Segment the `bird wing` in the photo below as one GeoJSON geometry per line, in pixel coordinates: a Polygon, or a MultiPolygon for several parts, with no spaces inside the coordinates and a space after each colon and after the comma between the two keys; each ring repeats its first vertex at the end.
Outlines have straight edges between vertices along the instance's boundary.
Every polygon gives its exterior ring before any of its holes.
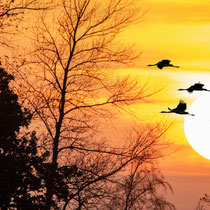
{"type": "Polygon", "coordinates": [[[193,85],[191,86],[187,89],[188,92],[191,93],[196,89],[194,85],[193,85]]]}
{"type": "Polygon", "coordinates": [[[160,62],[158,65],[157,63],[157,67],[160,69],[161,69],[165,66],[164,65],[163,66],[160,62]]]}
{"type": "Polygon", "coordinates": [[[167,59],[165,59],[160,62],[163,64],[169,64],[171,61],[167,59]]]}
{"type": "Polygon", "coordinates": [[[195,82],[194,87],[199,88],[201,88],[205,85],[200,83],[196,83],[195,82]]]}
{"type": "Polygon", "coordinates": [[[186,103],[182,100],[180,100],[180,101],[176,108],[178,110],[184,111],[188,108],[187,107],[186,103]]]}

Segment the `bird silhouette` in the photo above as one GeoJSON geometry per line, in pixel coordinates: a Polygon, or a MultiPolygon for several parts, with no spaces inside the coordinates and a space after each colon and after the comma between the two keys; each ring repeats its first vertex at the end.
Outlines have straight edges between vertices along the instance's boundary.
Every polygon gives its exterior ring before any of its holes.
{"type": "Polygon", "coordinates": [[[171,61],[167,59],[165,59],[155,64],[150,64],[147,66],[156,66],[160,69],[164,68],[165,67],[172,67],[179,68],[179,66],[175,66],[169,62],[171,62],[171,61]]]}
{"type": "Polygon", "coordinates": [[[189,92],[189,93],[193,93],[193,91],[210,91],[210,90],[208,90],[202,87],[205,85],[199,82],[197,83],[196,83],[188,88],[186,89],[178,89],[178,91],[182,91],[185,90],[189,92]]]}
{"type": "Polygon", "coordinates": [[[168,107],[168,110],[170,111],[162,111],[159,113],[174,113],[178,114],[187,115],[196,116],[193,114],[191,114],[185,111],[187,108],[187,107],[186,103],[182,100],[180,100],[180,101],[176,108],[172,109],[168,107]]]}

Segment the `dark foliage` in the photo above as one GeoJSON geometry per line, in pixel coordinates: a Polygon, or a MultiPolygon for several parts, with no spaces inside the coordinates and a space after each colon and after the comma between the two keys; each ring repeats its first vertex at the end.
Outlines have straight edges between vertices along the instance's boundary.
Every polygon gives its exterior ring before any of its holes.
{"type": "Polygon", "coordinates": [[[22,110],[20,105],[18,102],[18,97],[9,87],[9,82],[14,79],[12,75],[8,74],[3,68],[0,68],[0,187],[0,207],[3,209],[14,207],[18,209],[37,209],[41,207],[40,204],[44,202],[41,190],[43,183],[40,178],[40,174],[37,170],[42,167],[43,162],[47,156],[47,153],[39,157],[37,153],[37,140],[35,132],[29,132],[22,136],[20,134],[20,128],[24,126],[29,126],[31,115],[26,109],[22,110]]]}

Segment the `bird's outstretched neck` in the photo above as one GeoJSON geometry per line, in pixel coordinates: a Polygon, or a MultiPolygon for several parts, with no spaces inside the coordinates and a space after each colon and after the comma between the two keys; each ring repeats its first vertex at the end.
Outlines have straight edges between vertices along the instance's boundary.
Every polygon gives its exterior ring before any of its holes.
{"type": "Polygon", "coordinates": [[[156,64],[148,64],[150,65],[146,65],[149,66],[156,66],[156,64]]]}
{"type": "Polygon", "coordinates": [[[180,66],[174,66],[173,64],[173,67],[178,68],[180,68],[180,66]]]}
{"type": "Polygon", "coordinates": [[[183,91],[188,89],[178,89],[178,91],[183,91]]]}
{"type": "Polygon", "coordinates": [[[172,113],[169,111],[162,111],[159,113],[172,113]]]}

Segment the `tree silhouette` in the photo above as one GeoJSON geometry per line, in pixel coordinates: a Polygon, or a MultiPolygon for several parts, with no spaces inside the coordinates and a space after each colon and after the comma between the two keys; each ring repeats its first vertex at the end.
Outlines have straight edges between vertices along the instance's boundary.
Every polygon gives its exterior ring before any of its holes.
{"type": "Polygon", "coordinates": [[[107,182],[111,183],[120,172],[133,162],[148,162],[160,157],[155,148],[158,141],[165,132],[159,124],[152,127],[148,126],[146,130],[124,139],[121,147],[115,147],[99,136],[99,132],[106,121],[112,119],[119,110],[128,111],[127,106],[147,98],[156,92],[146,92],[146,84],[140,84],[135,80],[128,77],[121,77],[111,73],[111,68],[117,64],[119,65],[131,63],[138,55],[130,48],[118,43],[117,35],[131,23],[136,20],[139,10],[136,6],[136,1],[118,0],[99,1],[87,0],[53,1],[53,10],[43,11],[34,27],[33,48],[23,59],[19,56],[14,64],[14,73],[19,79],[20,84],[19,95],[33,112],[33,116],[41,125],[39,138],[43,147],[49,152],[48,164],[45,164],[47,175],[43,175],[44,183],[43,190],[46,200],[45,209],[56,208],[56,204],[59,208],[68,209],[94,208],[96,200],[106,202],[106,197],[113,193],[111,188],[105,189],[107,182]]]}
{"type": "Polygon", "coordinates": [[[175,206],[171,203],[167,202],[164,196],[164,191],[169,189],[172,190],[169,184],[164,180],[163,176],[157,167],[154,163],[150,164],[141,164],[137,163],[135,164],[131,164],[129,171],[129,173],[117,179],[116,187],[108,204],[109,209],[115,208],[116,209],[122,209],[126,210],[133,209],[138,209],[145,210],[149,209],[153,210],[158,209],[162,209],[175,210],[175,206]]]}
{"type": "Polygon", "coordinates": [[[48,8],[47,4],[43,2],[42,3],[38,0],[3,0],[1,1],[0,2],[0,44],[6,46],[13,47],[15,46],[11,46],[11,37],[16,34],[19,30],[19,25],[23,22],[25,15],[27,11],[33,12],[31,11],[37,11],[44,10],[48,8]]]}
{"type": "Polygon", "coordinates": [[[10,81],[14,79],[12,75],[8,74],[1,66],[0,71],[0,187],[0,205],[1,209],[15,208],[20,209],[31,209],[40,206],[43,197],[36,194],[41,188],[42,184],[37,169],[42,167],[43,162],[46,156],[46,152],[40,158],[37,154],[37,140],[35,132],[28,132],[23,135],[20,132],[21,127],[27,127],[29,124],[32,116],[26,109],[22,110],[20,105],[18,102],[18,97],[9,87],[10,81]]]}
{"type": "Polygon", "coordinates": [[[204,196],[200,198],[196,208],[196,210],[204,210],[209,208],[210,206],[210,196],[208,194],[204,194],[204,196]]]}

